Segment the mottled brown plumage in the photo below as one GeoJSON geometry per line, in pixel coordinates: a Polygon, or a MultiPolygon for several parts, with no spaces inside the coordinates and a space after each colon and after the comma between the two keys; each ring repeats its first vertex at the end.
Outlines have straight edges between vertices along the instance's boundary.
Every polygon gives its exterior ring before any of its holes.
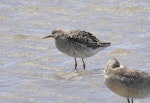
{"type": "Polygon", "coordinates": [[[69,39],[72,41],[80,43],[86,45],[88,47],[95,49],[101,47],[106,47],[111,44],[109,43],[111,42],[103,42],[98,39],[92,34],[88,32],[84,31],[83,31],[77,30],[79,31],[72,31],[69,33],[73,35],[66,35],[68,36],[68,40],[69,39]]]}
{"type": "Polygon", "coordinates": [[[46,37],[43,38],[46,38],[51,37],[55,39],[55,43],[57,48],[62,52],[70,56],[74,57],[75,61],[75,70],[77,66],[77,62],[76,59],[77,57],[82,58],[83,66],[84,70],[85,68],[85,64],[83,59],[87,57],[93,56],[94,55],[101,50],[109,46],[110,46],[111,43],[109,42],[103,42],[98,39],[92,34],[88,32],[79,30],[74,30],[66,31],[59,29],[57,29],[52,31],[52,35],[50,35],[46,37]]]}

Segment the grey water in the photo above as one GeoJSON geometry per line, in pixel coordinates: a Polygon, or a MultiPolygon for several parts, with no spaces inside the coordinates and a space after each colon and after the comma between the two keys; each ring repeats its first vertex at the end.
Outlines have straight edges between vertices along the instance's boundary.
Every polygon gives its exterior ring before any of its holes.
{"type": "MultiPolygon", "coordinates": [[[[76,0],[0,0],[0,103],[127,103],[126,98],[121,97],[113,93],[105,86],[103,78],[104,74],[103,72],[108,60],[115,58],[128,67],[145,71],[150,72],[150,0],[76,0]],[[44,37],[51,34],[52,30],[58,28],[69,30],[76,30],[78,29],[87,31],[92,33],[101,40],[112,42],[112,45],[104,50],[93,56],[85,59],[86,65],[86,70],[82,70],[82,61],[78,58],[78,66],[79,72],[74,71],[74,59],[58,51],[56,47],[53,39],[41,39],[44,37]]],[[[150,103],[150,98],[145,98],[143,99],[135,99],[135,103],[150,103]]]]}

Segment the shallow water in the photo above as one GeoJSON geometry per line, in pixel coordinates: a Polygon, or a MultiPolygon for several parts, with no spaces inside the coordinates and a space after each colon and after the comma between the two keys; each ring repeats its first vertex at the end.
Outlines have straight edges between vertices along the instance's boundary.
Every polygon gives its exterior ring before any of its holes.
{"type": "MultiPolygon", "coordinates": [[[[126,99],[116,95],[108,89],[106,87],[103,80],[103,70],[108,60],[115,57],[125,65],[132,68],[143,70],[150,72],[150,34],[150,0],[108,0],[110,1],[102,0],[89,0],[85,1],[69,0],[64,1],[58,0],[11,0],[1,0],[0,3],[0,71],[0,103],[76,103],[127,103],[126,99]],[[45,35],[50,35],[52,30],[56,28],[71,29],[79,29],[88,31],[96,35],[99,39],[112,42],[112,45],[94,56],[86,59],[86,71],[82,71],[82,64],[80,59],[78,59],[78,68],[81,72],[77,73],[74,69],[74,59],[58,51],[55,46],[53,39],[42,39],[45,35]]],[[[144,99],[135,99],[135,103],[150,103],[150,98],[146,98],[144,99]]]]}

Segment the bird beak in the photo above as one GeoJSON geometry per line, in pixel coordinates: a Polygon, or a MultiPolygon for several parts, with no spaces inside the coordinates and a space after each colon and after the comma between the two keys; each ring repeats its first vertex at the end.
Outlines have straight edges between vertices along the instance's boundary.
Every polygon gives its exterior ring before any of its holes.
{"type": "Polygon", "coordinates": [[[48,38],[53,36],[51,35],[47,36],[42,39],[48,38]]]}

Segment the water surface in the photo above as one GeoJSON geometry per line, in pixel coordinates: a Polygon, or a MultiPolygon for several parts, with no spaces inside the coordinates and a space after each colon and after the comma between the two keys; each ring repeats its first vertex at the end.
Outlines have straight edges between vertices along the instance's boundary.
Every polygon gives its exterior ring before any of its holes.
{"type": "MultiPolygon", "coordinates": [[[[66,1],[58,0],[12,0],[14,1],[6,0],[1,0],[0,3],[0,71],[0,103],[5,103],[79,103],[127,103],[126,99],[116,95],[105,86],[103,78],[103,70],[106,65],[108,60],[112,58],[116,58],[124,64],[129,67],[150,72],[150,34],[150,0],[108,0],[110,1],[102,0],[88,0],[84,1],[74,0],[64,0],[66,1]],[[112,45],[103,51],[85,60],[86,64],[86,71],[82,71],[82,63],[80,59],[78,59],[78,68],[81,72],[77,73],[74,69],[74,59],[58,51],[55,46],[53,39],[41,39],[45,36],[50,35],[52,30],[56,28],[62,28],[67,30],[72,29],[77,29],[89,31],[95,35],[100,39],[106,41],[111,41],[112,45]]],[[[144,99],[135,99],[135,103],[150,103],[149,97],[144,99]]]]}

